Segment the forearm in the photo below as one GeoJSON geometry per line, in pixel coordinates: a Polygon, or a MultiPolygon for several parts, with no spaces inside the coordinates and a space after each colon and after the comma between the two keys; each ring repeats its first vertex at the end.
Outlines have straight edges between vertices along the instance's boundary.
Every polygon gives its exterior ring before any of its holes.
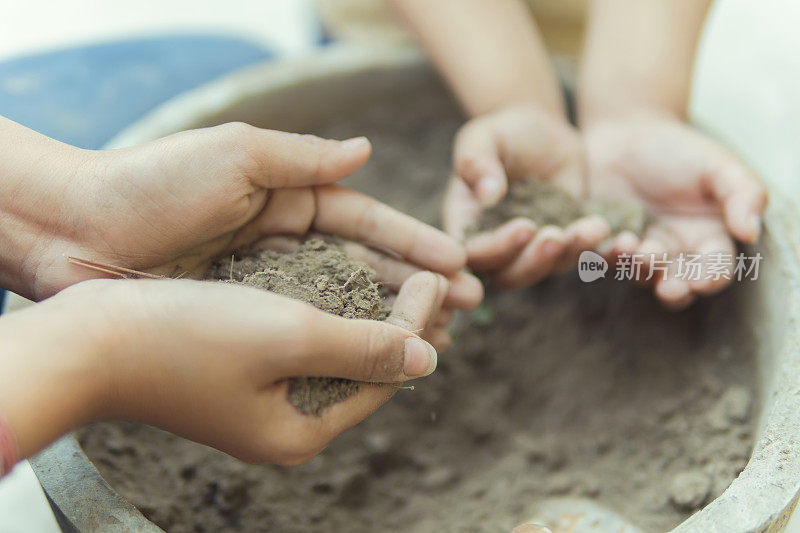
{"type": "Polygon", "coordinates": [[[77,149],[44,136],[0,116],[0,286],[30,297],[30,289],[36,269],[36,250],[46,242],[54,225],[68,222],[76,214],[68,212],[69,201],[81,187],[79,177],[92,152],[77,149]]]}
{"type": "Polygon", "coordinates": [[[579,107],[581,123],[595,118],[642,109],[650,109],[682,117],[686,115],[695,52],[710,0],[594,0],[590,11],[579,86],[579,107]]]}
{"type": "Polygon", "coordinates": [[[75,319],[81,315],[73,309],[61,308],[54,313],[41,313],[36,307],[5,315],[0,320],[0,414],[8,423],[16,440],[20,458],[29,457],[65,433],[96,418],[103,407],[101,378],[104,365],[97,365],[99,350],[98,338],[91,325],[75,319]]]}
{"type": "Polygon", "coordinates": [[[564,105],[559,84],[538,31],[526,6],[520,0],[438,0],[434,2],[426,0],[388,0],[404,16],[467,112],[472,116],[480,115],[511,104],[534,103],[554,114],[564,115],[564,105]]]}

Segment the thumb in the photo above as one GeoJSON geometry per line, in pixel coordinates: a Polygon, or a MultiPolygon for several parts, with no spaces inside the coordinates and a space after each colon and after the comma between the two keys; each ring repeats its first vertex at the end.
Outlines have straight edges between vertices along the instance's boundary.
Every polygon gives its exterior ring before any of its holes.
{"type": "Polygon", "coordinates": [[[708,188],[722,209],[726,226],[732,235],[742,242],[751,243],[757,241],[760,234],[762,217],[767,205],[767,194],[765,188],[756,176],[745,164],[721,147],[715,146],[714,155],[706,176],[708,188]]]}
{"type": "Polygon", "coordinates": [[[454,171],[469,187],[484,207],[496,205],[505,195],[508,187],[506,173],[500,157],[499,149],[495,134],[484,117],[469,122],[460,129],[455,140],[453,161],[454,171]]]}
{"type": "Polygon", "coordinates": [[[451,176],[447,186],[443,203],[442,219],[444,231],[462,243],[466,236],[466,230],[480,217],[481,207],[479,201],[465,182],[456,176],[451,176]]]}
{"type": "Polygon", "coordinates": [[[349,175],[363,165],[371,154],[371,144],[364,136],[341,141],[325,139],[312,135],[305,135],[258,128],[244,124],[227,124],[219,127],[226,127],[229,135],[233,135],[235,145],[243,148],[251,164],[248,169],[248,174],[253,183],[265,188],[301,187],[333,183],[349,175]]]}
{"type": "Polygon", "coordinates": [[[390,323],[372,320],[361,320],[347,319],[328,314],[318,317],[301,354],[292,358],[292,365],[288,370],[295,376],[321,376],[347,378],[359,381],[382,383],[395,383],[429,375],[436,369],[437,355],[433,347],[413,333],[390,323]]]}

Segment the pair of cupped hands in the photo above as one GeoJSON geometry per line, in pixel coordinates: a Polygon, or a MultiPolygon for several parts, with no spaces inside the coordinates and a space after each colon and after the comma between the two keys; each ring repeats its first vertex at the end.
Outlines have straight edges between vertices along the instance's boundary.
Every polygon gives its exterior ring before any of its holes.
{"type": "Polygon", "coordinates": [[[468,238],[465,243],[470,267],[488,272],[503,286],[525,286],[573,265],[582,251],[594,249],[608,260],[612,269],[623,254],[640,265],[625,274],[639,284],[652,286],[658,299],[669,309],[684,309],[698,297],[718,292],[731,282],[737,241],[752,243],[758,239],[767,199],[765,189],[754,174],[725,147],[686,124],[678,115],[661,109],[635,109],[586,120],[577,131],[563,115],[547,112],[535,105],[520,105],[500,109],[470,120],[457,135],[454,151],[454,171],[446,196],[443,219],[446,231],[462,241],[469,226],[474,225],[482,210],[503,200],[511,180],[532,176],[547,181],[577,198],[636,204],[645,210],[649,220],[641,236],[626,230],[612,236],[608,222],[599,216],[585,216],[564,228],[553,226],[537,227],[533,221],[519,217],[492,231],[468,238]],[[702,276],[689,278],[678,270],[677,256],[699,256],[702,276]],[[655,262],[666,258],[667,269],[655,271],[655,262]],[[707,275],[710,261],[720,275],[707,275]]]}
{"type": "MultiPolygon", "coordinates": [[[[464,125],[455,142],[454,172],[445,201],[444,220],[450,236],[336,183],[367,162],[371,148],[366,138],[337,141],[261,129],[238,123],[184,132],[134,148],[97,152],[58,145],[50,151],[51,171],[20,188],[18,198],[29,207],[12,214],[15,240],[31,243],[20,266],[18,291],[43,303],[0,320],[0,333],[15,332],[13,347],[34,355],[19,363],[20,398],[31,394],[24,384],[50,374],[58,358],[59,382],[72,375],[81,393],[70,393],[70,415],[49,420],[46,436],[33,420],[15,420],[23,456],[69,428],[103,418],[122,418],[151,424],[222,450],[250,462],[301,463],[313,457],[337,435],[372,413],[405,381],[430,374],[436,367],[437,354],[451,342],[445,329],[455,310],[475,308],[484,296],[481,283],[464,268],[488,271],[503,285],[527,285],[573,263],[580,252],[603,243],[609,256],[623,252],[734,251],[733,239],[756,240],[766,196],[755,177],[728,152],[671,117],[643,115],[591,126],[582,134],[533,106],[518,106],[477,118],[464,125]],[[284,246],[286,236],[302,236],[312,232],[340,236],[348,253],[373,265],[381,282],[397,293],[387,322],[343,319],[287,298],[243,286],[187,280],[93,280],[99,273],[66,262],[65,254],[169,277],[201,277],[215,259],[243,248],[284,246]],[[653,217],[645,235],[609,235],[608,223],[594,216],[562,228],[538,228],[530,220],[513,220],[491,232],[460,241],[483,207],[501,201],[510,180],[533,173],[578,196],[592,195],[643,203],[653,217]],[[365,382],[359,393],[316,416],[303,415],[286,401],[287,378],[309,375],[343,377],[365,382]]],[[[719,290],[721,282],[684,283],[673,278],[656,284],[657,295],[671,306],[687,305],[695,295],[719,290]]]]}

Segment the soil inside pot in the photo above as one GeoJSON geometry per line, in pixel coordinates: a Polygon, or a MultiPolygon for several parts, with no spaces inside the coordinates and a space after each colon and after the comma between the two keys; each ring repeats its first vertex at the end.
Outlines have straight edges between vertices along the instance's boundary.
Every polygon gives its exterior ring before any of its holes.
{"type": "MultiPolygon", "coordinates": [[[[209,272],[208,278],[255,287],[309,303],[319,309],[345,318],[383,320],[388,316],[389,310],[380,291],[380,285],[376,283],[374,270],[365,263],[351,258],[336,244],[315,238],[302,242],[297,250],[287,251],[261,250],[241,257],[219,262],[209,272]]],[[[320,415],[325,407],[349,398],[359,390],[359,383],[351,380],[327,377],[297,377],[289,380],[288,395],[289,402],[305,414],[320,415]]]]}
{"type": "MultiPolygon", "coordinates": [[[[594,498],[647,530],[667,531],[723,491],[745,466],[753,441],[754,353],[748,325],[739,312],[748,302],[736,287],[678,314],[663,311],[648,292],[609,279],[583,285],[573,272],[526,290],[488,291],[487,302],[476,312],[460,317],[454,327],[455,345],[439,357],[439,367],[431,377],[415,381],[415,391],[401,391],[375,414],[337,439],[318,457],[302,467],[249,466],[216,451],[137,424],[101,423],[80,431],[80,440],[106,481],[167,531],[414,531],[507,531],[531,515],[542,498],[559,494],[594,498]]],[[[450,170],[450,144],[462,118],[442,89],[421,91],[397,88],[317,126],[315,133],[337,138],[368,135],[375,146],[372,160],[346,183],[429,222],[437,222],[443,187],[450,170]]]]}

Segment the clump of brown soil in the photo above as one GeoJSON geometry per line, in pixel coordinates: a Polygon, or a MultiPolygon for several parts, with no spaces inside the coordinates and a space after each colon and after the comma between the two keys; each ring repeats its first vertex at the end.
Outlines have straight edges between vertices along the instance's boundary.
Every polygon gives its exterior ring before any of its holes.
{"type": "Polygon", "coordinates": [[[539,226],[548,225],[565,226],[584,215],[582,205],[573,197],[559,188],[541,179],[532,177],[526,179],[510,181],[507,195],[499,204],[484,211],[478,222],[477,229],[481,231],[495,228],[510,219],[518,217],[525,217],[531,219],[539,226]]]}
{"type": "Polygon", "coordinates": [[[513,218],[520,217],[531,219],[539,226],[552,225],[563,227],[576,220],[588,215],[599,215],[606,219],[611,227],[612,235],[627,230],[639,234],[643,232],[647,222],[646,210],[636,204],[610,201],[592,200],[582,202],[547,181],[534,177],[511,181],[507,195],[502,202],[484,211],[474,227],[468,233],[476,233],[493,229],[513,218]]]}
{"type": "MultiPolygon", "coordinates": [[[[380,285],[375,282],[375,272],[366,263],[350,258],[338,245],[319,239],[308,239],[295,251],[282,251],[264,250],[236,259],[218,262],[211,270],[208,277],[254,287],[306,302],[322,310],[345,318],[383,320],[388,316],[389,310],[381,294],[380,285]]],[[[319,415],[325,407],[349,398],[359,390],[359,383],[351,380],[326,377],[297,377],[289,380],[288,397],[290,403],[306,414],[319,415]]]]}
{"type": "Polygon", "coordinates": [[[641,236],[644,232],[649,222],[649,216],[646,210],[641,206],[633,203],[607,200],[598,200],[595,199],[586,201],[583,205],[585,215],[598,215],[603,217],[609,224],[612,235],[625,231],[629,231],[637,235],[641,236]]]}

